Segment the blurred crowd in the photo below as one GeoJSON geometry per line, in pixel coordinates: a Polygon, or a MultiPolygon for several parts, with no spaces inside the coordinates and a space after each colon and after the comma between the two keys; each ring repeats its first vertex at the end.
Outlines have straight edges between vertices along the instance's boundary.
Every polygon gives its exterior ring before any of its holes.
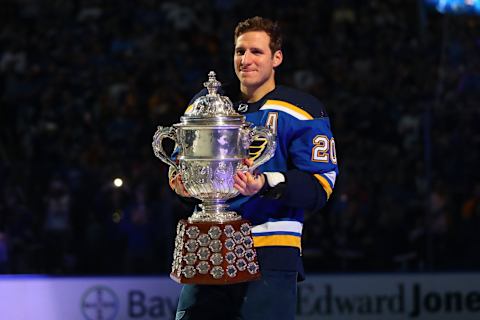
{"type": "Polygon", "coordinates": [[[209,70],[215,70],[221,82],[235,82],[232,68],[233,30],[239,20],[258,14],[279,20],[285,34],[284,63],[277,72],[278,82],[310,92],[324,102],[331,117],[340,168],[336,189],[327,207],[320,212],[307,212],[304,230],[303,255],[308,272],[343,271],[417,271],[480,269],[480,175],[476,169],[480,159],[480,107],[480,18],[475,16],[444,16],[422,6],[420,1],[389,0],[261,1],[216,0],[200,1],[102,1],[8,0],[1,3],[0,22],[0,273],[97,274],[152,274],[169,272],[176,221],[192,213],[168,188],[165,165],[153,156],[151,141],[157,126],[176,124],[192,96],[200,90],[209,70]],[[114,184],[116,177],[124,183],[114,184]]]}

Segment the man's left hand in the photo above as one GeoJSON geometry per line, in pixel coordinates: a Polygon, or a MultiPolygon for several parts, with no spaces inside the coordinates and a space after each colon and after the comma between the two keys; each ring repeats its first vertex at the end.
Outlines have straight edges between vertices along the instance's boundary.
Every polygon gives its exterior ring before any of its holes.
{"type": "MultiPolygon", "coordinates": [[[[260,191],[265,183],[265,177],[263,174],[257,175],[253,175],[249,172],[237,171],[236,176],[235,174],[234,181],[235,181],[234,186],[242,195],[246,196],[250,196],[255,195],[259,191],[260,191]]],[[[251,166],[254,162],[249,159],[244,161],[246,165],[251,166]]]]}

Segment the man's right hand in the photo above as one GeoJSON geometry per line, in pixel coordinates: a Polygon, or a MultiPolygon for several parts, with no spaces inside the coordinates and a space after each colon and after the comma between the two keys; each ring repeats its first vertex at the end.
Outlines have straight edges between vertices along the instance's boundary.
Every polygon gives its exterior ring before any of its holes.
{"type": "Polygon", "coordinates": [[[170,179],[169,183],[170,187],[180,196],[185,197],[191,197],[191,196],[185,188],[185,187],[182,181],[181,176],[180,174],[176,174],[170,179]]]}

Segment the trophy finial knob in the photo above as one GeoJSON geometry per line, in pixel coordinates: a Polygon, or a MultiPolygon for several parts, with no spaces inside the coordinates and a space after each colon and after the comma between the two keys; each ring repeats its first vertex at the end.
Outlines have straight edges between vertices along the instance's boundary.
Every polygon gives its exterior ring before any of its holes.
{"type": "Polygon", "coordinates": [[[210,71],[208,75],[209,80],[202,85],[207,88],[208,92],[208,95],[213,95],[217,94],[217,90],[221,87],[221,83],[217,80],[216,79],[216,75],[214,71],[210,71]]]}
{"type": "Polygon", "coordinates": [[[203,89],[202,95],[195,100],[185,113],[184,117],[181,118],[182,123],[185,121],[204,121],[208,120],[214,123],[220,118],[222,123],[227,120],[235,122],[238,121],[244,121],[244,116],[242,116],[236,112],[230,99],[226,96],[222,96],[220,89],[222,87],[221,83],[216,78],[216,74],[213,70],[208,73],[208,81],[204,82],[203,85],[209,91],[205,95],[203,89]]]}

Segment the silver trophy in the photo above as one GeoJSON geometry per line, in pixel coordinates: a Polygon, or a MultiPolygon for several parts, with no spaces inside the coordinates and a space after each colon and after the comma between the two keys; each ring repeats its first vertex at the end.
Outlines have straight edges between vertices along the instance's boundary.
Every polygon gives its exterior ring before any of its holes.
{"type": "Polygon", "coordinates": [[[178,282],[187,283],[221,284],[248,281],[258,278],[260,274],[251,232],[251,224],[233,211],[228,210],[227,200],[236,197],[239,193],[234,187],[234,177],[237,171],[252,171],[273,157],[276,147],[275,136],[269,128],[261,127],[254,127],[235,111],[229,98],[216,93],[222,84],[215,79],[215,74],[212,70],[208,75],[209,79],[204,85],[209,93],[195,100],[180,119],[180,123],[175,124],[171,127],[158,127],[152,142],[154,154],[164,162],[175,169],[181,175],[184,186],[190,195],[202,201],[199,207],[188,220],[181,220],[177,227],[177,235],[171,277],[178,282]],[[243,161],[249,157],[249,147],[253,141],[259,141],[264,147],[263,152],[254,161],[252,167],[247,167],[243,161]],[[163,150],[162,143],[165,138],[175,140],[177,152],[176,160],[172,160],[163,150]]]}

